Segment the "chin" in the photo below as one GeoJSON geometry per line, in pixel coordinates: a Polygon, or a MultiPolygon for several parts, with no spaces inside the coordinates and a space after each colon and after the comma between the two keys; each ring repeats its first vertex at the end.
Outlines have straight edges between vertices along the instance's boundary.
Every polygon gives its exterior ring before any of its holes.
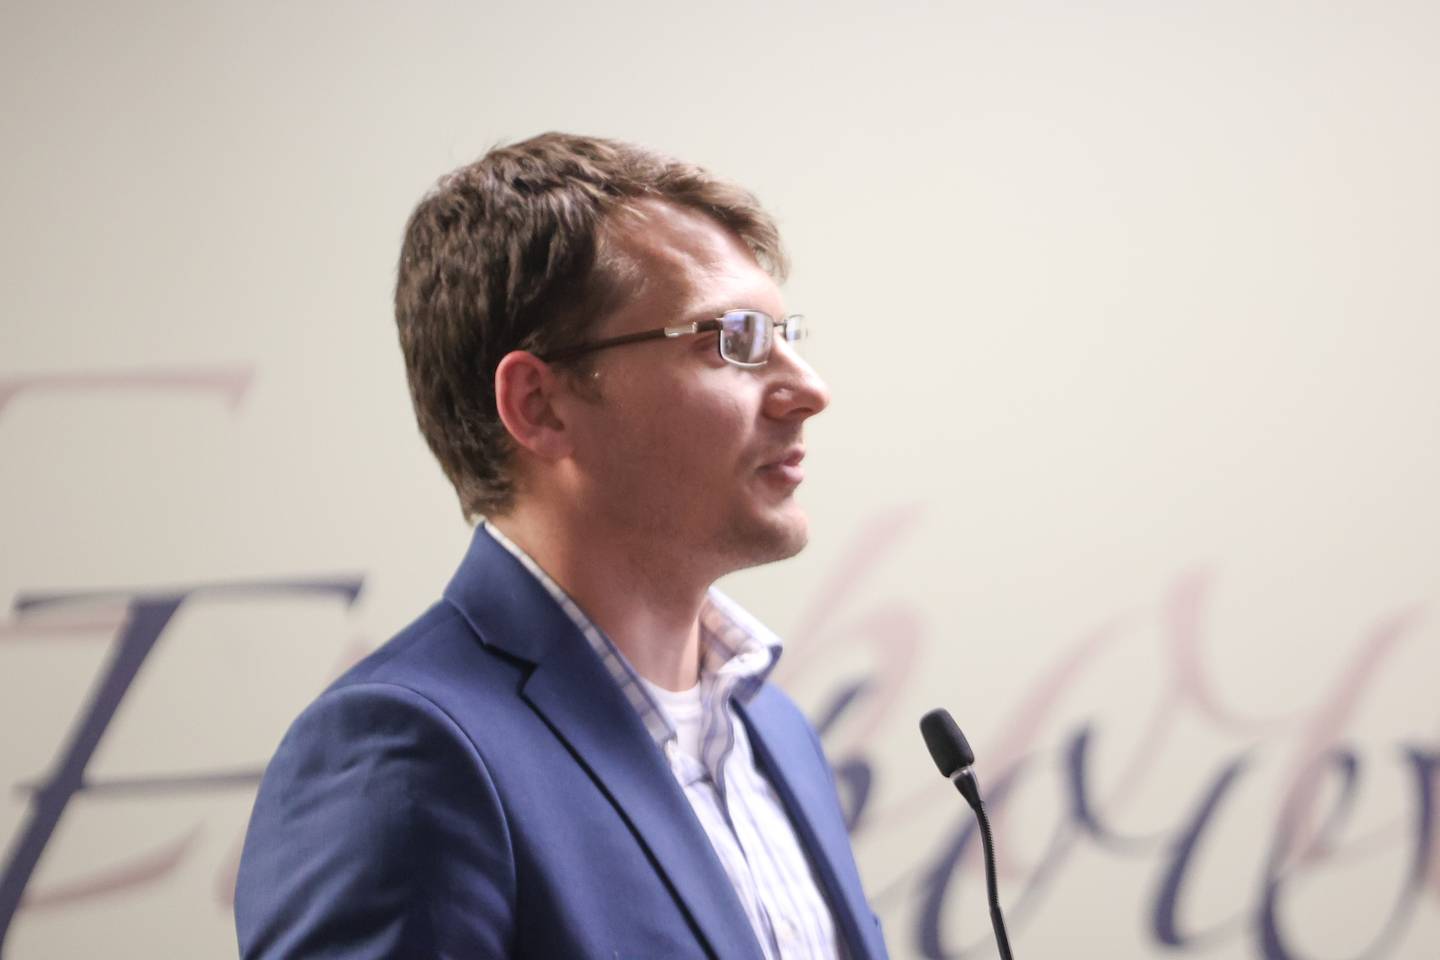
{"type": "Polygon", "coordinates": [[[727,547],[726,552],[735,558],[735,569],[757,566],[790,558],[802,551],[808,542],[808,519],[802,510],[792,502],[785,510],[761,516],[753,516],[729,525],[723,534],[727,547]]]}

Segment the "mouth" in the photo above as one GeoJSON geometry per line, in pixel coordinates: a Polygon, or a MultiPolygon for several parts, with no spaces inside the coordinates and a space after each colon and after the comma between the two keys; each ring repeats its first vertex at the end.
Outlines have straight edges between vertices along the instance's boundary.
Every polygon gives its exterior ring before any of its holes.
{"type": "Polygon", "coordinates": [[[760,475],[774,483],[791,488],[798,486],[804,480],[804,472],[801,464],[805,456],[804,447],[795,446],[788,449],[777,458],[762,465],[759,470],[760,475]]]}

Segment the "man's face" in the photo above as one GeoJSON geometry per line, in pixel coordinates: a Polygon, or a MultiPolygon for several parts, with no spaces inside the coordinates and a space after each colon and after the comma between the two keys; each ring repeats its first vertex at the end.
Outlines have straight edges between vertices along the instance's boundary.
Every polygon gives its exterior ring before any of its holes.
{"type": "MultiPolygon", "coordinates": [[[[777,333],[768,364],[757,368],[736,367],[719,357],[716,332],[656,340],[596,352],[591,362],[599,399],[570,406],[576,429],[575,459],[582,503],[608,531],[656,557],[710,576],[794,555],[807,541],[807,520],[794,495],[801,480],[802,424],[830,402],[826,385],[777,333]]],[[[714,318],[731,309],[756,309],[779,319],[786,312],[777,286],[738,237],[703,214],[656,201],[646,201],[612,225],[611,248],[631,265],[640,285],[637,294],[586,338],[597,339],[714,318]]]]}

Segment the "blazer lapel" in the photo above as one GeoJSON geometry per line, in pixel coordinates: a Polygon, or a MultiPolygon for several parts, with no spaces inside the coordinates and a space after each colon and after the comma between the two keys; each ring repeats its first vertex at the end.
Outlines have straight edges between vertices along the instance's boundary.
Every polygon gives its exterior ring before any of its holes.
{"type": "Polygon", "coordinates": [[[577,628],[540,583],[513,556],[481,529],[477,529],[469,553],[445,593],[486,645],[536,664],[520,694],[566,745],[622,815],[647,850],[714,957],[762,959],[754,933],[698,819],[639,716],[577,628]]]}
{"type": "Polygon", "coordinates": [[[862,889],[843,819],[834,793],[832,777],[796,708],[768,685],[747,705],[739,706],[756,757],[786,808],[797,834],[808,852],[850,960],[877,960],[885,954],[876,952],[865,932],[874,928],[871,911],[862,889]]]}

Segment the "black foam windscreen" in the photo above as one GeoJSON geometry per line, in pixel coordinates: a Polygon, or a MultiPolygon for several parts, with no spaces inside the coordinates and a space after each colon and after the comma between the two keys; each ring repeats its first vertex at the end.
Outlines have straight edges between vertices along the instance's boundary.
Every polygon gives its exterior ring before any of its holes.
{"type": "Polygon", "coordinates": [[[930,711],[920,720],[920,728],[927,747],[937,767],[945,777],[950,778],[958,771],[973,765],[975,759],[973,752],[960,729],[948,711],[941,708],[930,711]]]}

